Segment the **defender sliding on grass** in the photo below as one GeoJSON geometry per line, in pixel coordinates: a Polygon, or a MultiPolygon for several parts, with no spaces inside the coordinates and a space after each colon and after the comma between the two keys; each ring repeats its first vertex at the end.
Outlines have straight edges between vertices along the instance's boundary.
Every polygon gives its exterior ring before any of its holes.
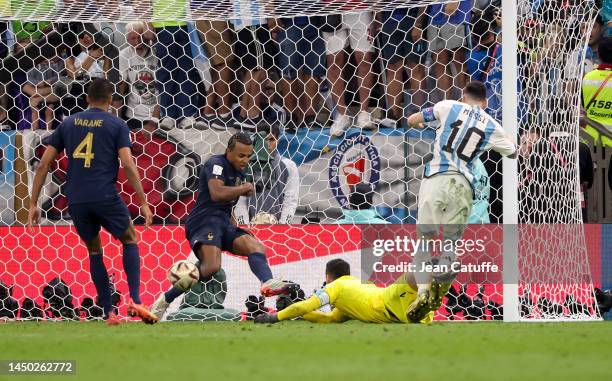
{"type": "MultiPolygon", "coordinates": [[[[221,269],[221,252],[226,251],[238,255],[248,257],[248,263],[252,271],[262,283],[261,292],[263,296],[272,296],[287,292],[298,285],[290,282],[274,279],[266,258],[263,244],[246,230],[237,226],[232,215],[232,210],[240,196],[251,196],[255,191],[253,184],[246,182],[244,172],[253,154],[253,142],[247,134],[240,132],[233,135],[229,140],[225,154],[211,156],[204,165],[200,173],[198,199],[186,222],[186,237],[193,251],[200,262],[200,280],[206,282],[221,269]]],[[[170,303],[186,291],[177,287],[173,287],[158,298],[152,307],[153,313],[162,318],[170,303]]]]}
{"type": "Polygon", "coordinates": [[[140,317],[145,323],[152,324],[157,322],[158,318],[142,305],[140,299],[140,260],[137,242],[137,235],[130,218],[128,208],[117,192],[116,185],[120,158],[129,183],[135,189],[141,204],[141,210],[147,228],[151,223],[153,216],[148,206],[137,169],[131,154],[131,144],[129,130],[126,122],[107,112],[111,103],[114,90],[114,85],[104,79],[96,79],[90,84],[87,96],[89,109],[66,118],[53,133],[34,177],[28,220],[30,228],[39,222],[40,212],[37,205],[41,190],[50,167],[60,152],[65,150],[69,162],[66,187],[69,212],[77,232],[87,247],[89,254],[91,276],[96,288],[108,325],[120,324],[120,320],[113,311],[109,278],[103,259],[99,233],[102,226],[123,244],[123,263],[127,278],[131,300],[128,306],[128,315],[140,317]]]}
{"type": "Polygon", "coordinates": [[[408,308],[417,298],[417,288],[412,273],[405,273],[393,284],[385,288],[380,288],[373,284],[364,284],[357,278],[350,276],[350,264],[341,259],[335,259],[328,262],[326,266],[326,286],[308,299],[294,304],[275,314],[262,314],[255,318],[255,323],[276,323],[280,321],[301,317],[309,321],[319,323],[340,323],[350,320],[358,320],[371,323],[430,323],[433,319],[434,311],[430,312],[419,320],[411,320],[407,314],[408,308]],[[321,306],[333,305],[334,309],[328,313],[317,311],[321,306]]]}

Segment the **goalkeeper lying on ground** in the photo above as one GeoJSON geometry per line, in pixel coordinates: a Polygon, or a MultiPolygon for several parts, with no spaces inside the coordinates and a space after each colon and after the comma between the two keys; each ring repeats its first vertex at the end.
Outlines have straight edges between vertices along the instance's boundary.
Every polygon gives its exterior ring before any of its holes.
{"type": "MultiPolygon", "coordinates": [[[[326,266],[326,286],[308,299],[294,304],[275,314],[261,314],[255,318],[255,323],[274,323],[285,320],[301,317],[311,322],[322,323],[340,323],[353,319],[373,323],[415,323],[420,322],[408,320],[407,309],[416,300],[417,290],[412,274],[404,274],[393,284],[385,288],[380,288],[373,284],[364,284],[357,278],[350,276],[350,265],[342,259],[335,259],[328,262],[326,266]],[[317,311],[320,307],[330,304],[335,308],[329,313],[317,311]]],[[[434,312],[432,310],[420,320],[421,323],[428,323],[432,321],[434,312]]]]}

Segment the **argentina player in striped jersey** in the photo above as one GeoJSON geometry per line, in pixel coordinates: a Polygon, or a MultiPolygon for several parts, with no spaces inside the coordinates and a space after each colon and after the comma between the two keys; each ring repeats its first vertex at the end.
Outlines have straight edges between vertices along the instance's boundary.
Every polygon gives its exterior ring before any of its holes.
{"type": "MultiPolygon", "coordinates": [[[[420,238],[431,239],[438,235],[439,229],[442,225],[445,240],[449,239],[455,241],[462,238],[472,207],[474,195],[478,180],[474,174],[474,164],[483,151],[493,150],[509,158],[517,158],[517,149],[513,139],[506,134],[500,124],[483,110],[487,107],[486,89],[482,83],[474,81],[467,84],[461,101],[445,100],[408,117],[408,122],[411,127],[423,128],[425,123],[438,121],[439,125],[433,145],[433,158],[426,164],[418,198],[417,232],[420,238]]],[[[456,274],[451,271],[433,276],[431,273],[416,273],[418,296],[408,312],[412,320],[418,320],[432,310],[438,309],[456,274]]],[[[419,250],[413,258],[417,269],[422,268],[421,263],[431,261],[449,265],[456,260],[455,252],[443,252],[439,258],[431,258],[431,253],[419,250]]]]}

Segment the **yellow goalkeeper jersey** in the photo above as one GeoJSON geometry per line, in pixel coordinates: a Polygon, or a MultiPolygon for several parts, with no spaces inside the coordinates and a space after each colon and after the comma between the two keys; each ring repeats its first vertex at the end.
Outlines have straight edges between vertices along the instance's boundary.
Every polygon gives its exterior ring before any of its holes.
{"type": "MultiPolygon", "coordinates": [[[[408,306],[416,299],[416,291],[409,286],[402,277],[392,285],[385,288],[380,288],[372,284],[364,284],[357,278],[350,276],[344,276],[337,279],[316,292],[310,299],[293,305],[278,313],[279,320],[284,320],[303,315],[305,319],[316,322],[339,322],[351,319],[374,323],[409,323],[406,316],[408,306]],[[310,312],[327,304],[333,305],[334,309],[332,313],[328,314],[310,312]]],[[[433,312],[420,322],[429,323],[433,317],[433,312]]]]}

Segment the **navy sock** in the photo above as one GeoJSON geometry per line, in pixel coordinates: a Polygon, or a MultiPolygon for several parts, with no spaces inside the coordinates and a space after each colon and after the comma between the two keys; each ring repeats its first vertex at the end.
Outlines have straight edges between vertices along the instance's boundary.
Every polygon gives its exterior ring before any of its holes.
{"type": "Polygon", "coordinates": [[[267,261],[265,254],[256,252],[252,253],[248,256],[248,263],[252,272],[256,275],[259,280],[263,283],[273,278],[272,273],[267,261]]]}
{"type": "Polygon", "coordinates": [[[126,272],[130,296],[135,304],[141,304],[139,291],[140,283],[140,261],[138,247],[135,243],[128,244],[124,244],[123,249],[123,263],[125,274],[126,272]]]}
{"type": "Polygon", "coordinates": [[[111,292],[108,273],[103,261],[103,256],[100,252],[100,254],[89,255],[90,263],[90,269],[91,277],[98,294],[99,302],[103,308],[105,316],[107,316],[111,313],[113,308],[111,302],[111,292]]]}
{"type": "Polygon", "coordinates": [[[165,291],[164,297],[165,295],[165,300],[167,303],[171,303],[173,301],[178,297],[184,293],[184,291],[174,286],[173,287],[166,292],[165,291]]]}

